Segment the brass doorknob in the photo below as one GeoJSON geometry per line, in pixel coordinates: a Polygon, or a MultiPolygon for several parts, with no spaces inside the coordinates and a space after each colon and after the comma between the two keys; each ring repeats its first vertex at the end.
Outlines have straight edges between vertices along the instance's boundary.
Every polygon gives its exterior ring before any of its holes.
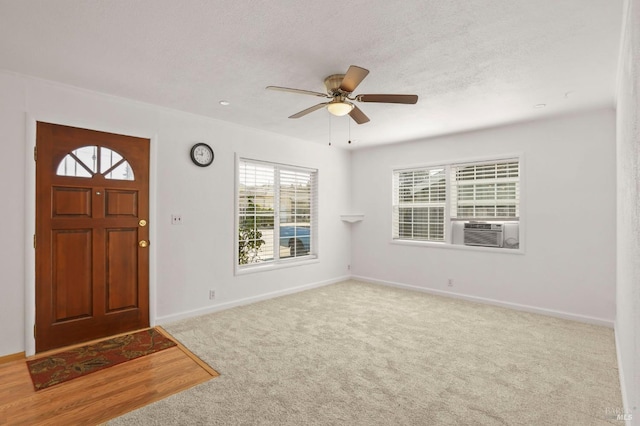
{"type": "Polygon", "coordinates": [[[142,248],[144,248],[148,247],[149,243],[148,241],[142,240],[139,242],[139,246],[142,248]]]}

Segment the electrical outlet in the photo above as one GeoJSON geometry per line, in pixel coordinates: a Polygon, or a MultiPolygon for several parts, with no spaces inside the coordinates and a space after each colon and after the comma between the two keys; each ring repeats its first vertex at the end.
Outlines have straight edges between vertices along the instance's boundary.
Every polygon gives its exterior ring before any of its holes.
{"type": "Polygon", "coordinates": [[[211,300],[215,300],[215,290],[210,290],[209,293],[209,299],[211,300]]]}
{"type": "Polygon", "coordinates": [[[174,225],[181,225],[182,223],[182,218],[181,214],[172,214],[171,217],[171,224],[174,225]]]}
{"type": "Polygon", "coordinates": [[[453,285],[453,279],[449,278],[448,280],[448,284],[446,284],[450,287],[453,287],[454,283],[453,285]]]}
{"type": "Polygon", "coordinates": [[[350,272],[351,268],[351,265],[347,265],[347,268],[350,272]]]}

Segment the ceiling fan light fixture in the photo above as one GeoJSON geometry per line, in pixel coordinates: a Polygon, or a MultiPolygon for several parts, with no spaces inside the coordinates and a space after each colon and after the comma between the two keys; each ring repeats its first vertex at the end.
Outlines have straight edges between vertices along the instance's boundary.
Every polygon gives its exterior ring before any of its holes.
{"type": "Polygon", "coordinates": [[[327,105],[328,110],[332,115],[339,116],[343,116],[351,112],[354,107],[354,105],[350,103],[344,102],[332,102],[327,105]]]}

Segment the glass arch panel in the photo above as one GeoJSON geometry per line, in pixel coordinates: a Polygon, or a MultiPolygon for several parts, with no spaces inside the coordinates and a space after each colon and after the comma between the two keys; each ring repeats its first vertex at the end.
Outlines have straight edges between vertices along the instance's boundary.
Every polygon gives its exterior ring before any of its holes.
{"type": "Polygon", "coordinates": [[[56,174],[59,176],[69,176],[87,178],[91,178],[97,171],[97,152],[99,148],[96,146],[85,146],[74,150],[63,158],[58,167],[56,174]]]}
{"type": "Polygon", "coordinates": [[[74,150],[63,158],[58,166],[56,173],[59,176],[68,176],[86,178],[91,178],[98,172],[105,177],[105,179],[134,181],[134,175],[133,170],[128,162],[117,152],[108,148],[96,146],[85,146],[74,150]]]}

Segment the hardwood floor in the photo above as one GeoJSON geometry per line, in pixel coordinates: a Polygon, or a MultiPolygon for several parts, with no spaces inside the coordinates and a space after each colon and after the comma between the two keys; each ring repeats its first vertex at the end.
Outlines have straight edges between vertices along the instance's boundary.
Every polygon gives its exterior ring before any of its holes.
{"type": "Polygon", "coordinates": [[[174,347],[115,366],[36,392],[31,381],[25,360],[15,361],[0,365],[0,424],[19,425],[47,425],[78,424],[87,425],[98,424],[216,377],[218,373],[196,357],[181,345],[174,347]]]}

